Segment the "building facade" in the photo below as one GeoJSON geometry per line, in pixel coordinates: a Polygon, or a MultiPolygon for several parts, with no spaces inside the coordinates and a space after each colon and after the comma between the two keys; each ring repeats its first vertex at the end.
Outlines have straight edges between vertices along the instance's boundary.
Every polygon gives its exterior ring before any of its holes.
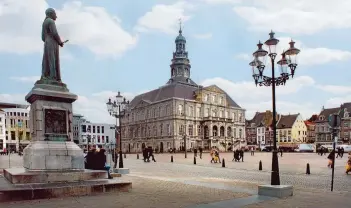
{"type": "Polygon", "coordinates": [[[5,126],[5,113],[4,111],[0,109],[0,150],[2,150],[6,148],[5,126]]]}
{"type": "Polygon", "coordinates": [[[247,131],[251,133],[250,142],[248,138],[248,144],[254,145],[257,145],[262,148],[262,147],[272,143],[273,139],[273,132],[271,127],[273,118],[273,115],[271,111],[267,110],[266,112],[257,112],[253,118],[249,122],[248,120],[246,128],[250,129],[250,131],[247,131]]]}
{"type": "Polygon", "coordinates": [[[279,143],[279,147],[289,148],[293,148],[297,147],[297,144],[305,143],[306,142],[307,134],[307,128],[301,115],[299,114],[294,114],[292,115],[280,115],[279,118],[277,125],[277,140],[279,143]]]}
{"type": "Polygon", "coordinates": [[[182,33],[181,29],[175,41],[176,48],[170,66],[171,76],[169,80],[165,85],[153,90],[137,96],[131,101],[122,119],[122,151],[131,152],[141,151],[144,146],[151,146],[158,151],[163,152],[171,148],[175,148],[181,150],[202,147],[206,149],[215,146],[222,150],[228,149],[230,147],[234,148],[246,144],[245,139],[245,110],[238,105],[227,93],[215,85],[204,87],[197,84],[190,78],[191,67],[186,48],[186,40],[182,33]]]}
{"type": "Polygon", "coordinates": [[[344,103],[340,106],[340,110],[339,115],[341,117],[340,134],[339,143],[348,144],[350,144],[351,142],[350,138],[351,136],[351,103],[344,103]]]}
{"type": "Polygon", "coordinates": [[[246,120],[245,128],[247,145],[257,145],[257,132],[255,123],[251,122],[253,120],[246,120]]]}
{"type": "Polygon", "coordinates": [[[82,123],[86,121],[83,116],[78,114],[74,114],[73,117],[73,141],[77,144],[79,145],[81,136],[81,127],[82,123]]]}
{"type": "Polygon", "coordinates": [[[21,151],[30,143],[31,137],[29,125],[29,108],[6,108],[2,110],[5,112],[5,128],[6,128],[5,132],[6,148],[10,151],[21,151]]]}
{"type": "Polygon", "coordinates": [[[89,148],[103,148],[108,149],[113,148],[113,146],[111,146],[116,144],[115,136],[116,128],[115,130],[115,125],[111,124],[105,124],[91,123],[88,121],[83,121],[85,122],[81,122],[80,132],[77,134],[80,135],[79,146],[84,149],[87,149],[89,144],[89,148]]]}
{"type": "Polygon", "coordinates": [[[306,143],[314,143],[315,141],[315,134],[316,124],[314,122],[310,121],[305,121],[306,129],[307,127],[306,143]]]}
{"type": "MultiPolygon", "coordinates": [[[[334,108],[330,108],[326,109],[323,107],[319,115],[318,114],[318,118],[315,122],[315,135],[316,137],[315,142],[317,146],[322,145],[332,145],[333,143],[332,133],[330,125],[328,123],[328,117],[333,114],[339,114],[340,112],[340,107],[334,108]]],[[[340,133],[339,131],[338,136],[340,139],[340,133]]]]}

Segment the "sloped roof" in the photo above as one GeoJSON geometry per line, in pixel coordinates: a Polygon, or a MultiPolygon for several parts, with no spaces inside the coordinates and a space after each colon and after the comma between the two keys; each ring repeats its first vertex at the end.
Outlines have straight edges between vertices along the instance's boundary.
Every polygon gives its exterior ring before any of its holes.
{"type": "MultiPolygon", "coordinates": [[[[178,98],[190,100],[195,100],[195,92],[201,88],[203,86],[201,86],[191,83],[175,82],[173,83],[167,84],[159,88],[139,95],[134,98],[130,103],[130,107],[133,108],[138,105],[138,103],[142,100],[151,103],[157,102],[163,100],[170,98],[178,98]]],[[[228,104],[233,107],[240,107],[229,95],[222,90],[226,95],[228,104]]]]}
{"type": "Polygon", "coordinates": [[[250,120],[249,121],[250,126],[252,124],[254,124],[255,127],[259,126],[263,121],[265,116],[266,112],[256,112],[256,113],[252,119],[250,120]]]}
{"type": "Polygon", "coordinates": [[[328,120],[329,115],[336,113],[339,113],[340,109],[340,107],[336,107],[338,108],[333,108],[323,109],[320,113],[318,117],[318,121],[317,119],[316,122],[324,122],[328,120]],[[322,120],[320,120],[321,115],[322,116],[325,118],[322,120]]]}
{"type": "Polygon", "coordinates": [[[306,126],[311,125],[315,125],[315,123],[307,120],[305,121],[304,122],[306,126]]]}
{"type": "Polygon", "coordinates": [[[290,115],[281,115],[281,116],[277,124],[277,129],[292,128],[292,127],[296,120],[299,115],[300,114],[294,114],[290,115]]]}

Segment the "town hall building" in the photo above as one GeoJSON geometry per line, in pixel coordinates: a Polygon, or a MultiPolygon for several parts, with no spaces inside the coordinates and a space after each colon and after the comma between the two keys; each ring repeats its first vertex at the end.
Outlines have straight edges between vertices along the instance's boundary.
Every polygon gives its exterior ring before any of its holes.
{"type": "Polygon", "coordinates": [[[132,152],[141,151],[144,146],[151,146],[160,152],[164,152],[172,148],[179,150],[190,149],[201,147],[208,149],[215,146],[222,150],[230,148],[236,148],[245,145],[245,110],[241,107],[224,91],[215,85],[204,87],[195,83],[191,78],[191,66],[186,47],[186,40],[180,28],[179,33],[175,41],[176,49],[171,60],[170,71],[171,76],[165,85],[151,91],[136,96],[130,103],[126,110],[121,123],[122,131],[122,147],[124,152],[132,152]]]}

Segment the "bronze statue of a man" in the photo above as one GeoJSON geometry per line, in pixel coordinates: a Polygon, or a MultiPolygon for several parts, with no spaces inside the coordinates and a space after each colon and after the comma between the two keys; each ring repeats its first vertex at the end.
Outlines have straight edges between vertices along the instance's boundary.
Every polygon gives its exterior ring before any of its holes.
{"type": "Polygon", "coordinates": [[[46,17],[42,25],[42,40],[44,43],[44,50],[42,64],[42,71],[41,80],[49,79],[54,81],[61,82],[60,64],[59,53],[59,46],[63,47],[64,42],[62,42],[57,30],[55,23],[57,16],[55,10],[51,8],[48,8],[45,13],[46,13],[46,17]]]}

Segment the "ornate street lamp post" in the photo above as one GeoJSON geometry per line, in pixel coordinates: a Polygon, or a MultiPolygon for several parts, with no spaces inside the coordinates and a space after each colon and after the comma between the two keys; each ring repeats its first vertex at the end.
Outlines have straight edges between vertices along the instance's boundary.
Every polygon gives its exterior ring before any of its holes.
{"type": "Polygon", "coordinates": [[[264,45],[260,42],[257,44],[258,48],[253,54],[254,60],[249,64],[252,68],[253,76],[256,86],[272,86],[272,97],[273,119],[273,143],[272,162],[271,181],[271,185],[280,185],[279,167],[278,158],[277,146],[276,129],[276,108],[275,87],[280,85],[284,85],[291,75],[292,79],[293,78],[297,65],[297,54],[301,51],[294,46],[295,42],[291,40],[289,49],[282,53],[282,58],[277,63],[280,69],[280,75],[275,77],[275,59],[277,55],[276,51],[276,47],[279,41],[279,40],[274,37],[274,33],[272,30],[270,34],[269,32],[270,37],[265,43],[269,50],[269,53],[261,47],[264,45]],[[271,61],[271,77],[263,75],[265,67],[265,61],[268,53],[271,61]],[[290,72],[288,72],[288,68],[290,68],[290,72]]]}
{"type": "MultiPolygon", "coordinates": [[[[125,100],[127,99],[121,95],[119,91],[118,93],[115,100],[112,102],[110,97],[107,103],[107,108],[110,115],[116,118],[116,127],[117,125],[117,120],[119,125],[118,131],[119,133],[119,168],[123,168],[124,167],[123,163],[122,150],[122,132],[121,117],[125,114],[125,110],[129,103],[130,102],[125,100]]],[[[117,161],[114,162],[117,163],[117,161]]]]}

